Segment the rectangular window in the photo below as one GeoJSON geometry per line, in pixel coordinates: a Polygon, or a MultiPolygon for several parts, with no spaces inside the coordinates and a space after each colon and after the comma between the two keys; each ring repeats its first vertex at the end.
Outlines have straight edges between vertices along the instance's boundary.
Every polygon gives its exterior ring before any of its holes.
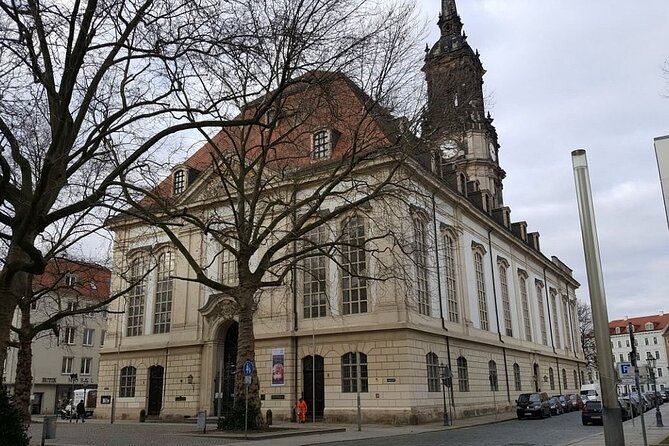
{"type": "Polygon", "coordinates": [[[647,347],[649,344],[649,340],[648,338],[644,338],[645,344],[647,347]]]}
{"type": "Polygon", "coordinates": [[[93,345],[94,335],[94,329],[90,329],[86,328],[88,329],[84,329],[83,338],[83,345],[87,346],[91,346],[93,345]]]}
{"type": "Polygon", "coordinates": [[[90,375],[91,373],[92,358],[81,358],[81,361],[80,374],[85,375],[90,375]]]}
{"type": "Polygon", "coordinates": [[[136,372],[136,367],[128,366],[122,368],[120,374],[119,397],[135,397],[136,372]]]}
{"type": "Polygon", "coordinates": [[[551,293],[551,305],[554,328],[555,346],[558,350],[562,348],[561,341],[559,326],[558,311],[556,295],[551,293]]]}
{"type": "Polygon", "coordinates": [[[173,191],[174,195],[181,194],[185,189],[185,170],[179,170],[174,172],[173,185],[173,191]]]}
{"type": "Polygon", "coordinates": [[[154,322],[154,333],[167,333],[170,331],[173,291],[174,256],[172,252],[165,252],[159,256],[157,270],[154,322]]]}
{"type": "Polygon", "coordinates": [[[626,340],[626,347],[628,347],[629,349],[630,345],[630,341],[628,340],[626,340]]]}
{"type": "Polygon", "coordinates": [[[622,348],[622,343],[619,339],[619,341],[617,341],[617,344],[618,348],[622,348]]]}
{"type": "Polygon", "coordinates": [[[438,356],[431,352],[426,355],[427,370],[427,374],[428,392],[439,392],[441,389],[441,384],[439,363],[438,356]]]}
{"type": "Polygon", "coordinates": [[[447,235],[444,238],[445,248],[446,292],[448,307],[448,317],[450,322],[459,323],[459,312],[457,294],[456,285],[455,248],[454,239],[447,235]]]}
{"type": "Polygon", "coordinates": [[[63,342],[67,345],[74,345],[75,343],[75,335],[76,331],[74,327],[66,327],[64,333],[63,342]]]}
{"type": "Polygon", "coordinates": [[[74,287],[77,283],[78,281],[77,274],[67,273],[64,279],[65,285],[69,287],[74,287]]]}
{"type": "Polygon", "coordinates": [[[144,266],[143,259],[137,258],[132,261],[130,268],[130,275],[129,280],[131,284],[135,284],[128,293],[127,302],[127,327],[126,332],[127,336],[138,336],[143,334],[145,303],[145,293],[144,266]]]}
{"type": "MultiPolygon", "coordinates": [[[[358,370],[355,352],[350,352],[342,355],[342,393],[357,393],[357,370],[358,370]]],[[[360,360],[360,374],[361,392],[368,392],[368,375],[367,356],[362,353],[358,353],[360,360]]]]}
{"type": "Polygon", "coordinates": [[[237,239],[227,236],[224,242],[227,246],[222,246],[221,257],[221,283],[228,286],[237,286],[239,278],[238,275],[237,256],[236,252],[239,245],[237,239]]]}
{"type": "Polygon", "coordinates": [[[102,330],[101,332],[101,336],[100,345],[103,346],[105,342],[106,332],[106,330],[102,330]]]}
{"type": "Polygon", "coordinates": [[[36,310],[38,305],[37,300],[33,300],[32,302],[31,300],[31,306],[30,304],[31,310],[36,310]]]}
{"type": "Polygon", "coordinates": [[[653,337],[653,344],[657,345],[658,344],[658,340],[657,337],[653,337]]]}
{"type": "Polygon", "coordinates": [[[414,259],[416,267],[416,289],[418,309],[420,314],[429,316],[431,313],[431,308],[428,287],[428,271],[427,262],[428,258],[427,245],[427,233],[425,221],[418,218],[414,220],[414,259]]]}
{"type": "Polygon", "coordinates": [[[519,277],[520,287],[521,301],[523,317],[525,333],[525,337],[527,341],[532,341],[532,335],[530,314],[526,278],[521,276],[519,277]]]}
{"type": "Polygon", "coordinates": [[[619,354],[619,361],[622,362],[624,361],[624,356],[623,354],[619,354]]]}
{"type": "Polygon", "coordinates": [[[321,159],[329,157],[330,153],[330,145],[329,130],[320,130],[313,133],[313,159],[321,159]]]}
{"type": "Polygon", "coordinates": [[[657,368],[657,377],[662,377],[663,375],[663,373],[662,368],[657,368]]]}
{"type": "Polygon", "coordinates": [[[303,310],[304,318],[314,318],[326,316],[327,300],[326,288],[327,280],[327,272],[326,267],[327,257],[323,255],[318,247],[322,245],[325,240],[325,228],[321,226],[313,230],[306,236],[305,249],[311,249],[315,251],[303,261],[303,293],[304,305],[303,310]]]}
{"type": "Polygon", "coordinates": [[[500,265],[499,270],[501,290],[503,313],[505,329],[505,334],[510,337],[513,336],[511,311],[508,287],[507,269],[504,265],[500,265]]]}
{"type": "Polygon", "coordinates": [[[548,345],[548,340],[547,336],[545,311],[543,301],[543,288],[538,283],[536,287],[537,302],[539,317],[540,332],[543,345],[548,345]]]}
{"type": "Polygon", "coordinates": [[[480,326],[481,330],[489,330],[488,309],[486,295],[483,262],[483,257],[480,252],[475,252],[474,257],[474,261],[476,280],[478,303],[480,326]]]}
{"type": "Polygon", "coordinates": [[[354,216],[345,221],[342,228],[341,246],[342,258],[341,287],[342,289],[342,313],[345,315],[349,314],[366,313],[368,309],[367,306],[367,282],[365,276],[367,274],[366,265],[365,238],[365,228],[362,216],[354,216]]]}
{"type": "Polygon", "coordinates": [[[71,374],[72,372],[73,366],[73,362],[74,358],[72,357],[63,357],[62,360],[61,374],[71,374]]]}
{"type": "Polygon", "coordinates": [[[660,353],[659,351],[655,351],[655,357],[656,359],[660,359],[660,353]]]}

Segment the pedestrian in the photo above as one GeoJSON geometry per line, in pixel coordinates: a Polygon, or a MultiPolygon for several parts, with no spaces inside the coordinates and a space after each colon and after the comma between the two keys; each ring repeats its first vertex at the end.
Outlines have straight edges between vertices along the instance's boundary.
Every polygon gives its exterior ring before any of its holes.
{"type": "Polygon", "coordinates": [[[77,419],[77,423],[80,417],[81,419],[83,424],[85,421],[85,408],[84,401],[80,400],[76,407],[77,419]]]}
{"type": "Polygon", "coordinates": [[[302,423],[306,422],[306,414],[308,409],[307,406],[306,401],[302,398],[300,398],[297,404],[298,414],[299,418],[299,422],[302,423]]]}

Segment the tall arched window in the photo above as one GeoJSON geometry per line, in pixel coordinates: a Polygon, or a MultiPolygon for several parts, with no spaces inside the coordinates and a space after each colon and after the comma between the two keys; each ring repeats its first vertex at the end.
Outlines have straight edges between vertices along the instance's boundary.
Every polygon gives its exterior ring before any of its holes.
{"type": "Polygon", "coordinates": [[[431,309],[429,293],[428,276],[428,248],[426,223],[424,219],[418,217],[414,219],[414,260],[416,268],[416,294],[418,309],[420,314],[427,315],[431,314],[431,309]]]}
{"type": "Polygon", "coordinates": [[[126,366],[121,369],[120,374],[119,397],[135,397],[136,373],[136,368],[132,366],[126,366]]]}
{"type": "MultiPolygon", "coordinates": [[[[357,393],[357,371],[356,352],[349,352],[341,356],[342,366],[342,379],[341,383],[342,389],[342,393],[357,393]]],[[[358,353],[360,360],[360,372],[361,392],[368,392],[368,373],[367,356],[363,353],[358,353]]]]}
{"type": "Polygon", "coordinates": [[[488,310],[486,294],[483,261],[483,255],[478,251],[474,251],[474,261],[476,280],[477,293],[480,324],[480,328],[483,330],[489,330],[488,310]]]}
{"type": "Polygon", "coordinates": [[[456,285],[456,267],[455,254],[456,252],[454,238],[447,234],[444,235],[445,259],[445,267],[446,279],[445,283],[446,287],[446,293],[448,309],[448,318],[450,322],[459,323],[459,310],[456,285]]]}
{"type": "Polygon", "coordinates": [[[553,322],[554,333],[555,347],[560,350],[562,347],[560,332],[559,326],[561,321],[558,318],[558,309],[556,295],[551,291],[551,307],[553,322]]]}
{"type": "Polygon", "coordinates": [[[489,374],[490,390],[493,391],[497,391],[499,390],[498,381],[497,369],[496,362],[492,360],[488,362],[489,370],[489,374]]]}
{"type": "Polygon", "coordinates": [[[568,387],[567,378],[567,374],[565,369],[563,367],[562,372],[563,390],[566,390],[568,387]]]}
{"type": "Polygon", "coordinates": [[[566,300],[562,300],[562,304],[563,318],[564,328],[566,336],[566,343],[565,350],[571,350],[572,342],[571,333],[571,329],[569,321],[569,317],[568,306],[566,300]]]}
{"type": "Polygon", "coordinates": [[[524,276],[520,275],[519,278],[519,283],[521,298],[521,302],[523,318],[525,334],[525,340],[532,342],[532,332],[531,328],[529,304],[527,289],[527,281],[524,276]]]}
{"type": "Polygon", "coordinates": [[[513,366],[514,382],[514,386],[516,391],[521,391],[522,389],[521,373],[519,365],[515,362],[513,366]]]}
{"type": "Polygon", "coordinates": [[[553,367],[549,367],[549,382],[551,390],[555,390],[555,381],[554,372],[552,368],[553,367]]]}
{"type": "Polygon", "coordinates": [[[438,357],[435,353],[431,352],[426,355],[427,378],[428,388],[428,392],[440,392],[440,376],[439,361],[438,357]]]}
{"type": "Polygon", "coordinates": [[[579,387],[578,382],[577,371],[575,370],[573,370],[573,375],[574,389],[578,389],[579,387]]]}
{"type": "Polygon", "coordinates": [[[221,284],[229,286],[234,286],[238,285],[239,279],[236,250],[237,252],[239,248],[238,239],[229,234],[224,239],[221,248],[220,259],[221,271],[220,276],[221,284]]]}
{"type": "Polygon", "coordinates": [[[142,258],[136,258],[131,261],[129,282],[134,285],[129,291],[127,299],[128,304],[127,311],[127,323],[126,336],[138,336],[143,334],[145,299],[145,292],[144,267],[142,258]]]}
{"type": "Polygon", "coordinates": [[[354,216],[345,220],[342,226],[342,245],[341,249],[342,255],[342,268],[341,277],[342,299],[342,314],[347,314],[366,313],[368,304],[367,295],[367,284],[365,276],[367,274],[365,244],[365,226],[362,216],[354,216]]]}
{"type": "Polygon", "coordinates": [[[539,317],[539,322],[541,338],[543,344],[548,346],[548,342],[546,326],[546,318],[544,305],[543,298],[543,284],[537,280],[535,288],[536,292],[537,305],[539,317]]]}
{"type": "MultiPolygon", "coordinates": [[[[315,250],[314,254],[306,258],[303,262],[303,312],[304,318],[313,318],[326,316],[327,302],[326,286],[327,278],[326,261],[327,262],[326,256],[315,250]]],[[[311,231],[306,237],[305,249],[321,246],[325,239],[325,228],[321,226],[311,231]]]]}
{"type": "Polygon", "coordinates": [[[154,333],[166,333],[170,331],[173,293],[174,256],[173,253],[168,251],[161,254],[158,258],[155,302],[154,323],[154,333]]]}
{"type": "Polygon", "coordinates": [[[459,391],[462,392],[469,392],[468,370],[467,361],[464,357],[460,356],[457,360],[458,379],[459,391]]]}
{"type": "Polygon", "coordinates": [[[505,330],[505,334],[511,337],[513,336],[512,321],[511,308],[509,296],[508,281],[507,272],[508,264],[505,262],[501,262],[499,265],[499,270],[502,304],[503,314],[505,330]]]}

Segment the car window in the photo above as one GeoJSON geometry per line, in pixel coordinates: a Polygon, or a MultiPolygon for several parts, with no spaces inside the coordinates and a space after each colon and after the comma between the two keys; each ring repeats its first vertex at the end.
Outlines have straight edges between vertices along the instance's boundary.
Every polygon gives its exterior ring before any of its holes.
{"type": "Polygon", "coordinates": [[[521,394],[518,399],[519,402],[525,402],[529,401],[530,394],[521,394]]]}
{"type": "Polygon", "coordinates": [[[532,402],[537,402],[541,401],[540,395],[538,394],[532,394],[529,396],[529,400],[532,402]]]}

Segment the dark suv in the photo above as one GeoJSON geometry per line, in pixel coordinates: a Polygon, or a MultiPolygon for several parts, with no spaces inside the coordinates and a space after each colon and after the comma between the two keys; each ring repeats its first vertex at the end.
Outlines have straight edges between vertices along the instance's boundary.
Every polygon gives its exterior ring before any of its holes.
{"type": "Polygon", "coordinates": [[[592,423],[593,424],[597,423],[598,424],[602,423],[602,402],[598,400],[589,400],[591,401],[586,401],[582,411],[582,424],[585,425],[592,423]]]}
{"type": "Polygon", "coordinates": [[[536,393],[528,393],[520,394],[516,401],[517,407],[517,418],[522,419],[526,417],[533,417],[531,416],[542,418],[551,416],[551,412],[548,395],[543,392],[538,392],[536,393]]]}

